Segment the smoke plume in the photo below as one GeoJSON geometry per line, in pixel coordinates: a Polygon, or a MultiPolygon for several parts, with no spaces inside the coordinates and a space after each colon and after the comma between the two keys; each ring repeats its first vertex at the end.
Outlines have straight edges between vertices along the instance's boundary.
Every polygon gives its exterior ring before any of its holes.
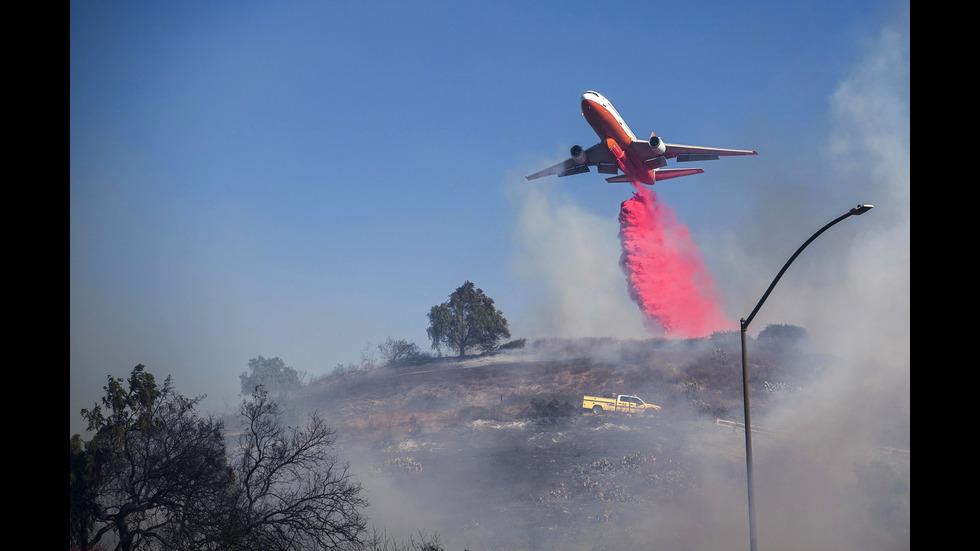
{"type": "Polygon", "coordinates": [[[706,268],[698,247],[685,226],[676,220],[673,210],[659,201],[654,193],[640,185],[634,184],[637,189],[632,198],[623,202],[619,218],[622,249],[620,264],[627,277],[630,296],[644,314],[647,328],[653,332],[664,331],[667,336],[684,338],[705,336],[733,325],[724,316],[711,277],[706,268]]]}
{"type": "Polygon", "coordinates": [[[530,185],[520,177],[508,190],[516,209],[514,269],[527,293],[525,319],[512,319],[514,329],[531,338],[549,337],[572,338],[614,336],[618,338],[643,338],[647,335],[642,323],[642,317],[623,292],[622,276],[617,266],[619,247],[616,238],[616,224],[610,215],[598,215],[578,205],[562,187],[563,183],[538,181],[530,185]]]}

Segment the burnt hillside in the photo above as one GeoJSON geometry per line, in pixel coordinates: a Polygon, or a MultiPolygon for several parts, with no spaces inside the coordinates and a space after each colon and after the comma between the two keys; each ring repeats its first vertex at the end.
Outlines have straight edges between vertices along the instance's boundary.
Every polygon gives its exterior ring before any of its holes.
{"type": "MultiPolygon", "coordinates": [[[[413,416],[420,425],[447,426],[467,417],[510,421],[533,418],[555,418],[578,413],[583,393],[630,393],[666,407],[659,415],[665,418],[682,412],[686,419],[695,411],[718,417],[741,417],[741,370],[738,335],[730,332],[709,339],[631,341],[623,342],[607,339],[547,340],[534,342],[525,349],[488,356],[457,358],[431,358],[397,366],[353,371],[323,378],[307,386],[296,398],[299,406],[329,414],[335,427],[362,426],[367,418],[413,416]]],[[[798,388],[822,369],[823,360],[795,349],[780,352],[761,346],[750,356],[750,382],[757,395],[753,408],[766,410],[774,389],[798,388]]]]}
{"type": "MultiPolygon", "coordinates": [[[[368,489],[372,506],[367,513],[386,526],[439,531],[447,549],[603,549],[632,544],[658,544],[665,548],[715,548],[743,530],[741,514],[719,513],[719,502],[744,503],[744,441],[742,433],[716,423],[717,417],[741,421],[741,368],[737,334],[699,340],[623,342],[607,340],[540,341],[523,350],[482,357],[432,359],[408,365],[351,372],[318,380],[293,398],[296,409],[318,409],[338,432],[339,452],[349,460],[368,489]],[[632,393],[664,408],[648,416],[592,415],[580,408],[583,393],[632,393]],[[705,531],[705,518],[721,526],[705,531]]],[[[758,349],[750,358],[754,421],[820,371],[821,361],[798,350],[758,349]]],[[[766,434],[760,433],[758,446],[766,446],[766,434]]]]}

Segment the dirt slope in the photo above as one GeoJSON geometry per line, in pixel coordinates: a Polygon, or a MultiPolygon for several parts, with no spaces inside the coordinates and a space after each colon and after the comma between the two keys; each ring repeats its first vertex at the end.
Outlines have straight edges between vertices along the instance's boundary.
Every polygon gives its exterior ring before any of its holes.
{"type": "Polygon", "coordinates": [[[597,549],[656,541],[666,544],[690,537],[683,511],[701,498],[699,472],[705,451],[736,479],[744,475],[739,436],[714,426],[714,417],[697,411],[670,366],[703,352],[661,350],[656,361],[625,361],[622,351],[606,360],[576,356],[575,349],[545,355],[557,359],[541,360],[541,355],[523,352],[461,360],[446,359],[397,368],[381,368],[323,380],[307,388],[297,399],[303,408],[320,410],[339,433],[340,452],[349,459],[368,488],[385,486],[385,493],[370,496],[377,509],[387,511],[389,499],[402,504],[395,513],[402,523],[411,525],[413,519],[438,525],[416,525],[418,529],[439,530],[448,549],[597,549]],[[597,392],[635,393],[664,409],[651,415],[633,417],[614,414],[597,415],[581,410],[582,394],[597,392]],[[671,524],[671,530],[654,530],[654,524],[671,524]]]}

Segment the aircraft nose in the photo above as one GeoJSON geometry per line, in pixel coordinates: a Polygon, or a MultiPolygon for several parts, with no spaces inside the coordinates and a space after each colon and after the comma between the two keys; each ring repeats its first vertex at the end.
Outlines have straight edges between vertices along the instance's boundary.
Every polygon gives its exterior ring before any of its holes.
{"type": "Polygon", "coordinates": [[[590,92],[582,95],[581,105],[583,114],[589,113],[594,110],[595,106],[595,100],[594,96],[589,96],[590,92]]]}

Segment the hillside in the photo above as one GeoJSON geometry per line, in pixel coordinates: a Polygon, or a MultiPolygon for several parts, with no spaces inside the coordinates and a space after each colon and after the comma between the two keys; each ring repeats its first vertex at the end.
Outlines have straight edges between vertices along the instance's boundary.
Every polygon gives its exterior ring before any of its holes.
{"type": "MultiPolygon", "coordinates": [[[[718,417],[741,421],[741,369],[737,346],[731,347],[732,334],[703,340],[623,342],[599,340],[533,342],[527,349],[483,357],[431,359],[414,365],[358,371],[319,380],[294,397],[296,409],[318,409],[338,432],[338,449],[363,482],[371,502],[368,514],[387,529],[397,531],[438,530],[447,549],[609,549],[634,543],[660,548],[711,549],[730,545],[731,538],[747,538],[744,513],[744,434],[715,422],[718,417]],[[664,409],[645,416],[597,415],[580,410],[583,393],[632,392],[664,409]]],[[[753,412],[755,423],[786,394],[771,389],[799,388],[821,368],[816,358],[794,351],[786,354],[760,349],[752,362],[753,412]]],[[[757,445],[765,450],[769,436],[760,431],[757,445]]]]}

